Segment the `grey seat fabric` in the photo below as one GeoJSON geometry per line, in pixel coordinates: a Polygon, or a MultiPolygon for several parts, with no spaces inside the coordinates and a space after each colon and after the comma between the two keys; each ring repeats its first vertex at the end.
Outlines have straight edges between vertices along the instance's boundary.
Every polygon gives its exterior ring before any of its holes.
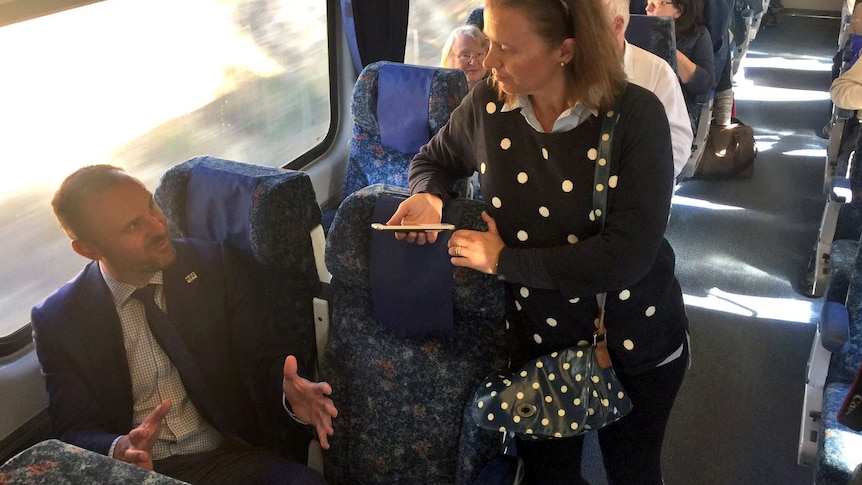
{"type": "Polygon", "coordinates": [[[40,442],[16,455],[0,466],[0,478],[3,483],[35,484],[39,483],[62,484],[97,483],[113,483],[163,485],[181,485],[185,483],[163,475],[121,462],[101,454],[59,441],[55,439],[40,442]]]}
{"type": "MultiPolygon", "coordinates": [[[[334,484],[373,483],[470,483],[499,447],[499,437],[462,422],[462,413],[475,388],[490,372],[505,365],[503,342],[505,330],[503,285],[497,278],[468,269],[452,267],[453,291],[454,335],[450,337],[409,338],[396,334],[375,321],[371,285],[371,225],[375,203],[383,194],[407,198],[406,191],[377,184],[358,191],[342,202],[327,239],[327,266],[333,275],[332,286],[334,295],[330,337],[323,361],[323,375],[333,387],[333,395],[340,408],[325,465],[327,479],[334,484]]],[[[480,215],[485,205],[475,200],[455,199],[449,203],[461,210],[459,228],[486,229],[480,215]]]]}
{"type": "Polygon", "coordinates": [[[651,16],[636,14],[631,14],[625,36],[628,42],[650,52],[667,61],[676,73],[677,67],[675,27],[673,21],[670,17],[651,16]]]}
{"type": "MultiPolygon", "coordinates": [[[[847,244],[847,252],[854,252],[848,261],[835,260],[830,263],[841,263],[839,267],[833,267],[833,274],[826,292],[827,299],[824,305],[808,365],[806,389],[813,387],[819,393],[811,397],[806,395],[803,411],[803,425],[807,424],[806,417],[813,414],[822,421],[815,426],[807,425],[816,431],[810,436],[816,436],[816,456],[809,458],[814,466],[814,483],[822,485],[846,484],[862,459],[859,451],[862,447],[862,433],[852,430],[837,421],[838,412],[849,392],[858,370],[862,364],[862,257],[856,244],[847,244]],[[846,305],[841,300],[842,296],[846,296],[846,305]]],[[[809,451],[812,446],[804,442],[809,451]]]]}

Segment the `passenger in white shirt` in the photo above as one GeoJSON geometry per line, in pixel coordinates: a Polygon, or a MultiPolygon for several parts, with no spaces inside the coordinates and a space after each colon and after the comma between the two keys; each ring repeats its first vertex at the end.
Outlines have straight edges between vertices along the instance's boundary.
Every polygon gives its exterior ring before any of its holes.
{"type": "Polygon", "coordinates": [[[677,75],[666,61],[647,51],[625,41],[625,33],[629,20],[629,0],[605,0],[616,37],[624,54],[624,71],[629,81],[653,92],[664,106],[670,127],[674,164],[674,177],[679,175],[690,157],[693,138],[690,121],[677,75]]]}

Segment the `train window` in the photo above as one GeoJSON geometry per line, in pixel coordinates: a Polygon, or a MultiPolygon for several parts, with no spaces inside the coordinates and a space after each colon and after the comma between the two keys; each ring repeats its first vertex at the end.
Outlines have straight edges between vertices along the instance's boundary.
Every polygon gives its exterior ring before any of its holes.
{"type": "Polygon", "coordinates": [[[4,243],[0,268],[0,341],[18,331],[29,319],[29,308],[79,271],[85,261],[73,254],[50,209],[50,198],[63,178],[80,166],[104,162],[124,167],[153,189],[166,168],[196,156],[206,155],[282,167],[311,151],[319,150],[331,129],[327,3],[319,0],[108,0],[0,27],[0,60],[3,70],[0,87],[0,132],[4,133],[0,151],[5,173],[0,180],[0,235],[4,243]]]}
{"type": "Polygon", "coordinates": [[[458,26],[464,25],[466,18],[473,9],[484,5],[484,0],[413,0],[410,4],[407,38],[405,56],[405,63],[430,66],[439,66],[443,46],[450,32],[458,26]]]}

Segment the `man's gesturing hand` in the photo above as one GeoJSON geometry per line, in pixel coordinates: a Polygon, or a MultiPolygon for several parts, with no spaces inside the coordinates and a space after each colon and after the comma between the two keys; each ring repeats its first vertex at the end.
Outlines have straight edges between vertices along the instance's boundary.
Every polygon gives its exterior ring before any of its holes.
{"type": "Polygon", "coordinates": [[[165,400],[154,409],[143,421],[139,426],[131,430],[128,434],[121,437],[116,443],[113,454],[113,458],[129,463],[148,470],[153,470],[152,449],[159,436],[163,420],[171,408],[171,400],[165,400]]]}
{"type": "Polygon", "coordinates": [[[328,449],[329,445],[327,437],[333,434],[332,419],[337,416],[338,412],[329,396],[332,391],[331,387],[327,382],[315,383],[299,376],[297,372],[297,362],[295,356],[288,356],[285,361],[283,375],[283,392],[295,415],[299,419],[315,427],[322,449],[328,449]]]}

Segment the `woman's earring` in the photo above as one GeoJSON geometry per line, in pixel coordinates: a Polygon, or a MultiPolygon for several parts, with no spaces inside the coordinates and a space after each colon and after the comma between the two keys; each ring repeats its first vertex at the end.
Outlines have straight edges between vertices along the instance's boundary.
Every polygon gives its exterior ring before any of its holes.
{"type": "Polygon", "coordinates": [[[564,67],[565,65],[565,63],[564,62],[560,62],[560,67],[564,67]]]}

